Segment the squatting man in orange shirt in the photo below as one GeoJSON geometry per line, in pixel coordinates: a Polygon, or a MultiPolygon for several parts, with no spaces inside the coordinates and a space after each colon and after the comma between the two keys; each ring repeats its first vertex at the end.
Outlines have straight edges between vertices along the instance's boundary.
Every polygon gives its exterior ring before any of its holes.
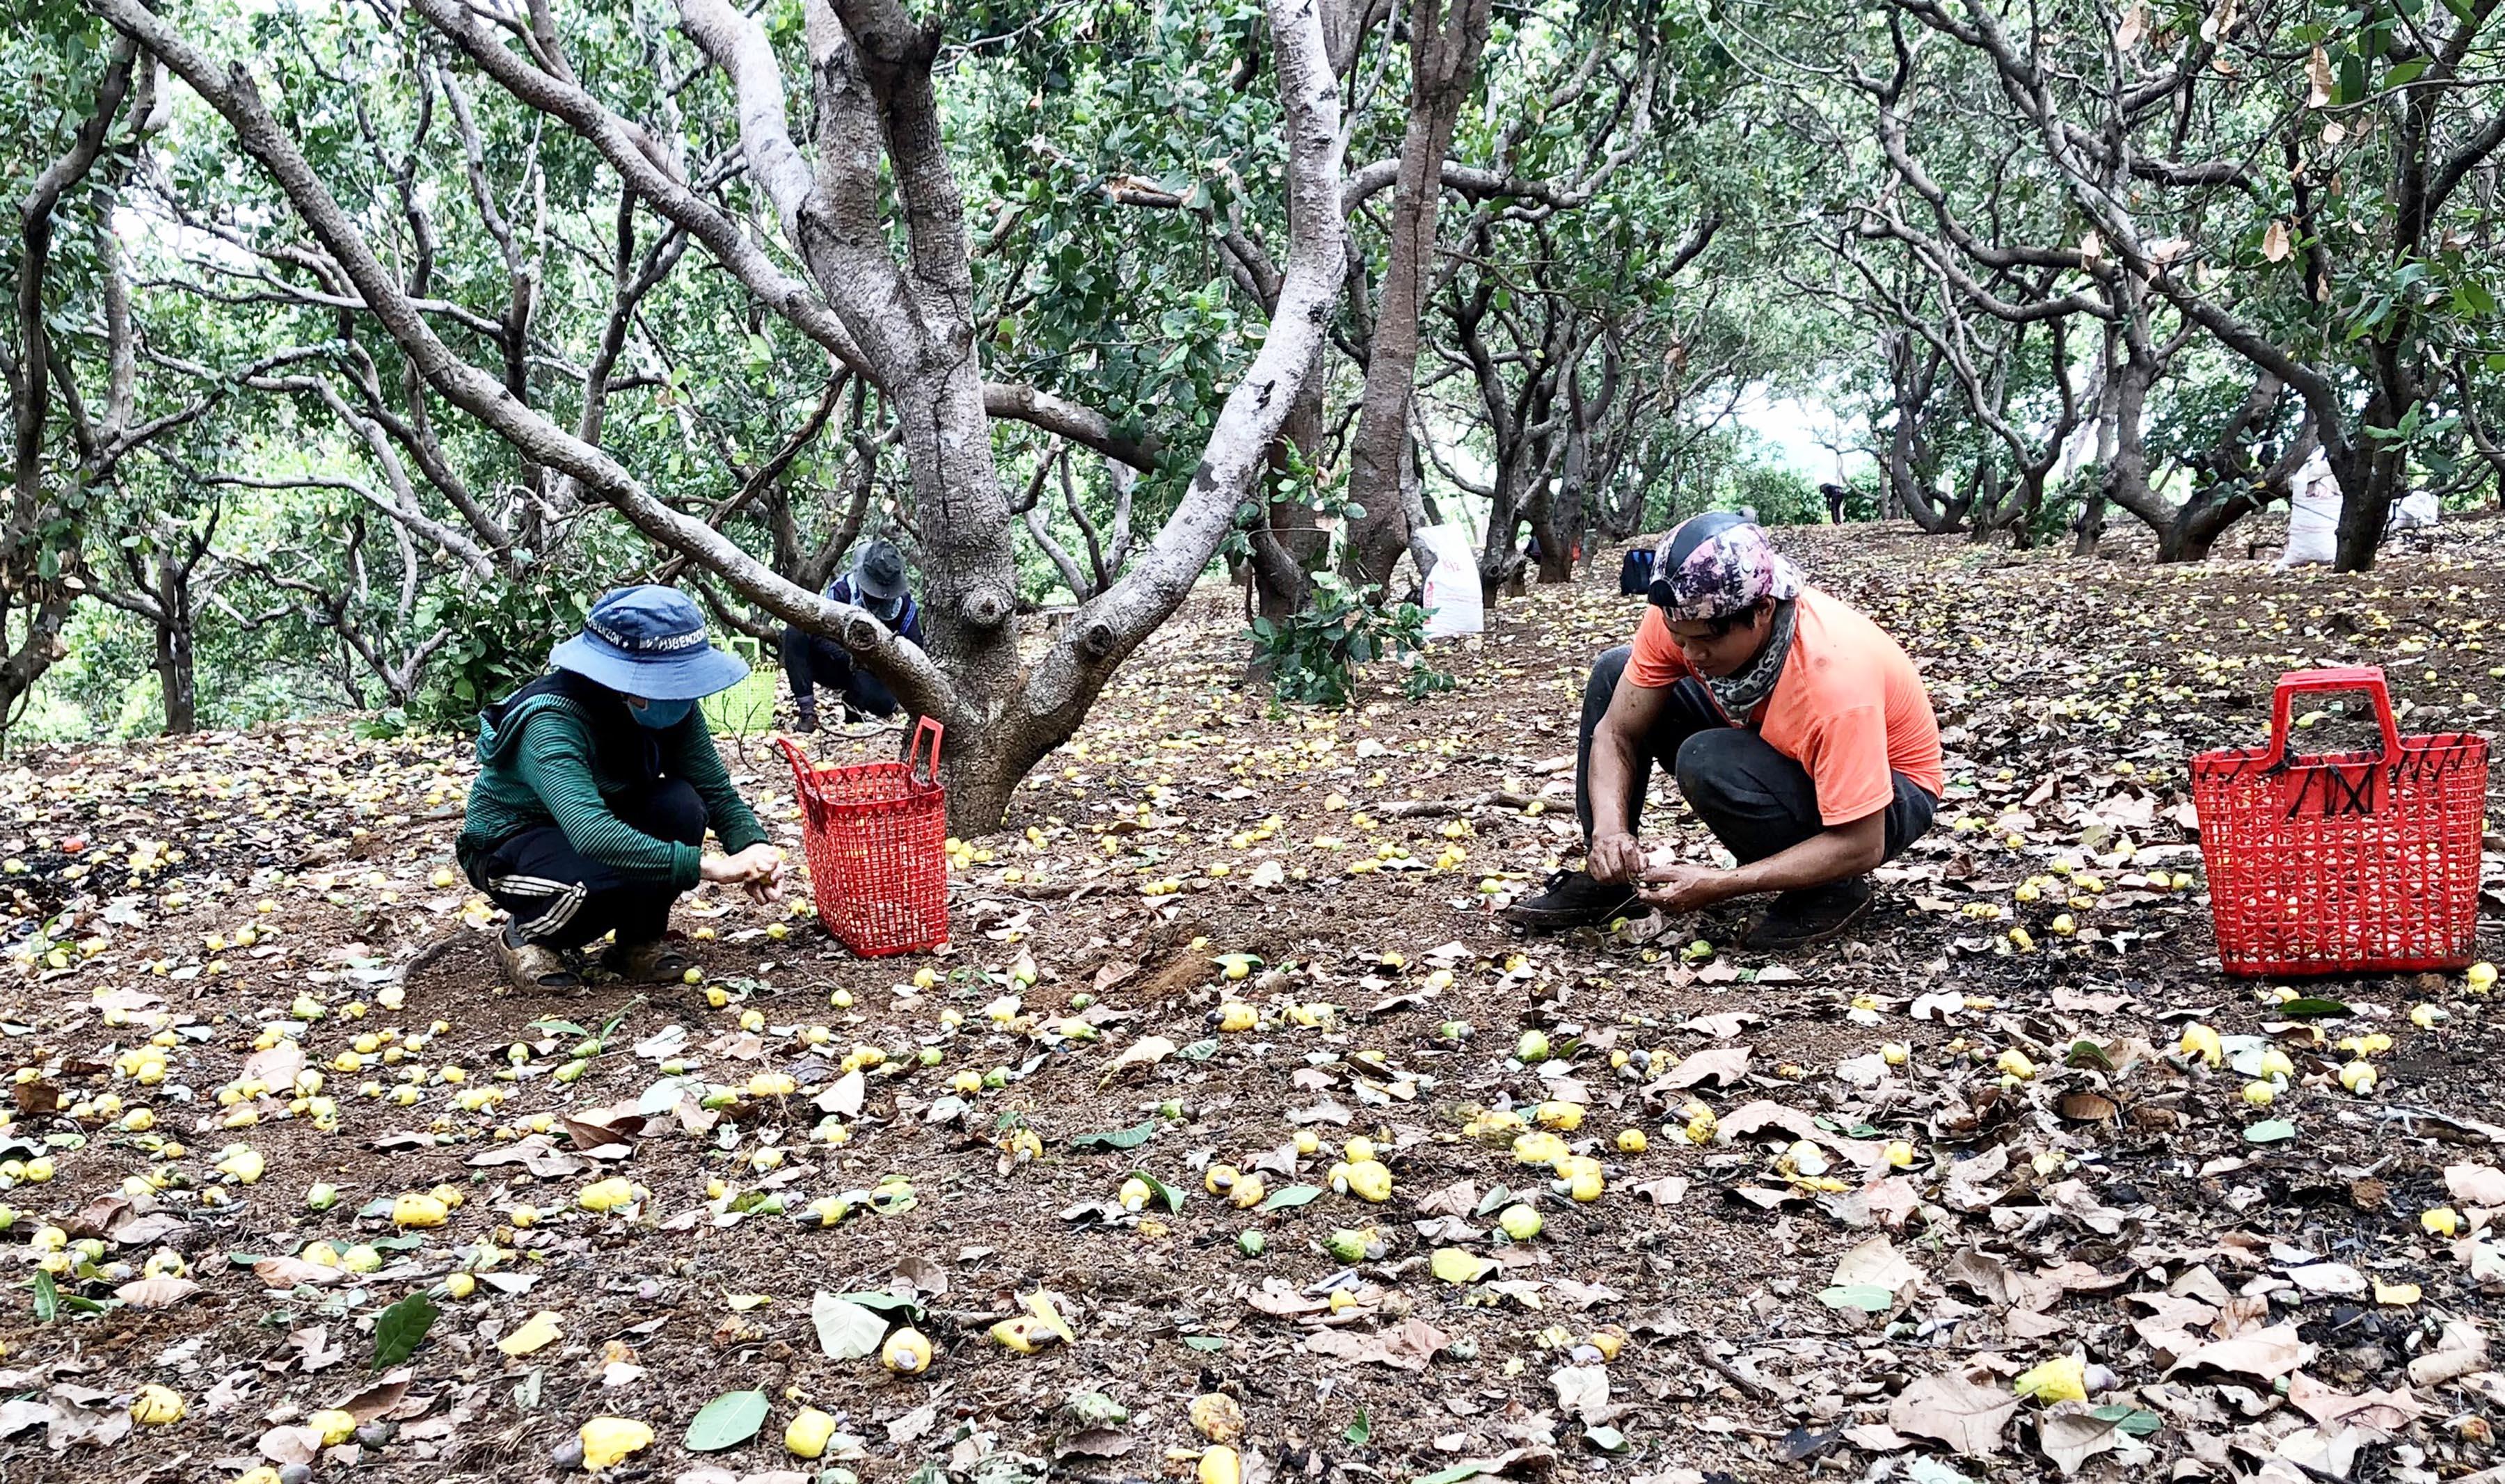
{"type": "Polygon", "coordinates": [[[1865,617],[1807,583],[1755,524],[1733,512],[1710,512],[1680,523],[1656,548],[1648,605],[1634,643],[1602,654],[1586,685],[1577,760],[1576,807],[1588,845],[1583,868],[1557,872],[1541,892],[1509,909],[1511,921],[1536,931],[1594,925],[1651,906],[1687,913],[1741,895],[1777,894],[1745,941],[1749,948],[1776,952],[1824,941],[1845,933],[1869,910],[1874,893],[1867,874],[1929,830],[1945,781],[1937,724],[1918,675],[1903,650],[1865,617]],[[1647,851],[1635,834],[1654,763],[1670,766],[1688,803],[1739,864],[1726,870],[1682,862],[1667,846],[1647,851]]]}

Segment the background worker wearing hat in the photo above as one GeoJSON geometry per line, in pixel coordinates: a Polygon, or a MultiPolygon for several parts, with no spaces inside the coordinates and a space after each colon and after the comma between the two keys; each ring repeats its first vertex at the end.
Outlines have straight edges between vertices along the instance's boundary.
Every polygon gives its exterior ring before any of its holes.
{"type": "Polygon", "coordinates": [[[512,916],[497,942],[507,979],[520,989],[568,989],[582,981],[564,954],[615,931],[618,937],[601,967],[630,979],[659,983],[682,978],[691,962],[665,939],[672,903],[700,880],[742,884],[759,901],[781,897],[782,857],[733,788],[695,702],[739,682],[749,671],[740,658],[711,647],[702,616],[691,599],[669,587],[642,584],[614,590],[596,602],[581,634],[555,647],[550,672],[484,711],[476,751],[480,765],[455,854],[468,878],[512,916]],[[700,847],[710,827],[726,854],[709,856],[700,847]]]}
{"type": "MultiPolygon", "coordinates": [[[[896,698],[877,678],[856,667],[850,653],[837,643],[787,625],[781,632],[779,652],[793,690],[798,731],[814,731],[817,725],[817,688],[837,692],[841,705],[858,715],[884,719],[897,711],[896,698]]],[[[894,543],[881,539],[867,543],[849,573],[830,582],[824,593],[831,602],[859,604],[902,639],[919,647],[923,641],[918,606],[909,594],[903,557],[894,543]]]]}
{"type": "Polygon", "coordinates": [[[1929,829],[1945,782],[1937,724],[1920,679],[1901,647],[1861,614],[1813,586],[1743,515],[1715,512],[1681,522],[1656,548],[1646,610],[1634,644],[1604,653],[1585,687],[1575,797],[1588,847],[1584,868],[1556,872],[1542,892],[1508,910],[1514,923],[1540,930],[1598,924],[1652,906],[1689,912],[1743,894],[1778,893],[1746,943],[1763,951],[1803,946],[1839,936],[1870,908],[1873,893],[1867,874],[1929,829]],[[1683,796],[1740,865],[1727,870],[1679,862],[1667,849],[1647,853],[1635,834],[1654,762],[1672,766],[1683,796]]]}

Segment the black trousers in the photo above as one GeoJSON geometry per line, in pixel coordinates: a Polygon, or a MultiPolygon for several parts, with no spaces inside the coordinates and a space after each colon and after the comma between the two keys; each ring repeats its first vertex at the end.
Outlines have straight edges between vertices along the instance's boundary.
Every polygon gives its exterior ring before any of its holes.
{"type": "MultiPolygon", "coordinates": [[[[615,930],[620,942],[650,941],[662,936],[679,891],[665,881],[631,878],[578,854],[560,828],[551,825],[526,830],[500,843],[489,855],[484,871],[489,899],[512,915],[519,937],[557,949],[580,947],[615,930]]],[[[709,814],[696,791],[683,779],[657,779],[646,793],[617,801],[615,812],[634,829],[660,839],[700,846],[709,826],[709,814]]]]}
{"type": "Polygon", "coordinates": [[[894,695],[880,680],[856,666],[849,652],[840,645],[787,625],[781,632],[779,646],[781,659],[792,689],[796,709],[801,718],[814,720],[817,706],[816,689],[822,687],[839,694],[846,705],[861,715],[881,718],[892,716],[898,708],[894,695]]]}
{"type": "MultiPolygon", "coordinates": [[[[1731,725],[1702,681],[1690,677],[1671,688],[1661,719],[1640,741],[1628,793],[1625,828],[1635,833],[1655,763],[1672,768],[1687,803],[1743,865],[1771,857],[1825,830],[1813,780],[1799,762],[1778,751],[1753,730],[1731,725]]],[[[1619,646],[1599,655],[1587,682],[1580,725],[1575,791],[1577,816],[1588,843],[1595,826],[1588,783],[1593,739],[1630,658],[1632,646],[1619,646]]],[[[1893,859],[1930,828],[1938,800],[1902,773],[1895,773],[1893,797],[1886,812],[1886,858],[1893,859]]]]}

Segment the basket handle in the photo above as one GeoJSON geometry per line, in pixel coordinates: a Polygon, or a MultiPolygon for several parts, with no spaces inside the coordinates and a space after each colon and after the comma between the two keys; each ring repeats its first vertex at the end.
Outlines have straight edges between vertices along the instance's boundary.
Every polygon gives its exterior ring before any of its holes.
{"type": "Polygon", "coordinates": [[[777,734],[772,742],[784,753],[795,775],[795,788],[803,797],[813,799],[819,796],[814,775],[815,763],[801,749],[787,736],[777,734]]]}
{"type": "Polygon", "coordinates": [[[920,719],[908,741],[906,756],[908,774],[927,784],[937,780],[944,726],[935,719],[925,716],[920,719]],[[929,745],[927,760],[923,755],[926,737],[929,745]]]}
{"type": "Polygon", "coordinates": [[[2301,693],[2364,691],[2372,698],[2382,740],[2381,762],[2395,763],[2401,759],[2401,745],[2383,670],[2373,666],[2350,666],[2290,672],[2280,678],[2275,689],[2270,766],[2273,770],[2286,764],[2293,697],[2301,693]]]}

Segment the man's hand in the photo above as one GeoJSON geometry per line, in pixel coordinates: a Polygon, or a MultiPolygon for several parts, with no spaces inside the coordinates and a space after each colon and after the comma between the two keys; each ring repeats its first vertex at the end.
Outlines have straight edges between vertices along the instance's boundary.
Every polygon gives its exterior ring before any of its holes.
{"type": "Polygon", "coordinates": [[[1727,888],[1727,872],[1681,863],[1666,863],[1641,871],[1639,900],[1666,911],[1680,912],[1699,910],[1732,895],[1727,888]]]}
{"type": "Polygon", "coordinates": [[[782,896],[783,858],[781,852],[770,844],[759,842],[732,856],[707,856],[700,862],[700,877],[707,881],[741,884],[753,900],[760,902],[779,900],[782,896]]]}
{"type": "Polygon", "coordinates": [[[1644,852],[1640,842],[1631,834],[1618,832],[1606,834],[1596,834],[1587,853],[1585,870],[1598,881],[1614,884],[1636,881],[1642,870],[1644,852]]]}

